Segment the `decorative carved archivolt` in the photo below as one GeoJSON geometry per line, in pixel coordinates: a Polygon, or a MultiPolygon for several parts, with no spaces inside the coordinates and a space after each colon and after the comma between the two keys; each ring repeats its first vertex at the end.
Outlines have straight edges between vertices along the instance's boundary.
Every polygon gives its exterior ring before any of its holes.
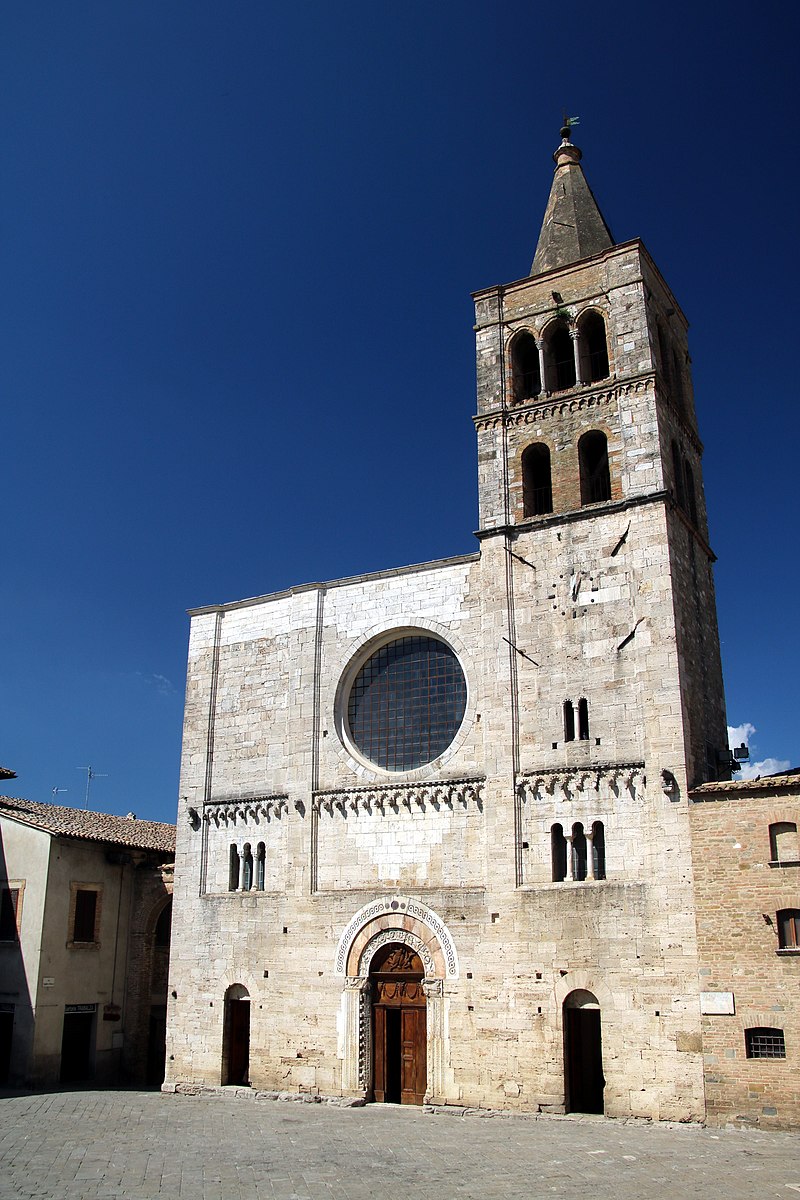
{"type": "Polygon", "coordinates": [[[643,762],[631,763],[607,764],[587,767],[557,769],[523,773],[517,777],[517,794],[521,800],[534,802],[549,799],[571,800],[577,797],[588,798],[605,788],[617,797],[625,791],[634,799],[646,785],[643,762]]]}
{"type": "Polygon", "coordinates": [[[484,782],[483,778],[438,782],[434,781],[415,784],[366,787],[320,792],[314,794],[312,802],[315,813],[326,812],[332,816],[336,813],[346,817],[348,813],[394,813],[433,810],[438,811],[443,807],[454,810],[460,807],[465,810],[471,803],[482,809],[484,782]]]}
{"type": "Polygon", "coordinates": [[[288,811],[288,798],[285,794],[237,799],[208,801],[203,808],[203,820],[208,824],[212,823],[216,826],[254,823],[258,823],[263,819],[269,821],[279,817],[288,811]]]}
{"type": "Polygon", "coordinates": [[[393,943],[410,946],[421,958],[426,976],[443,976],[450,979],[458,978],[459,971],[457,955],[452,937],[445,924],[431,908],[407,896],[390,895],[370,902],[357,912],[342,933],[337,946],[335,961],[336,974],[345,976],[348,958],[355,943],[358,951],[358,970],[352,972],[351,978],[367,975],[373,954],[383,945],[393,943]],[[440,966],[437,970],[433,955],[440,955],[440,966]],[[377,932],[374,936],[369,926],[374,924],[377,932]],[[409,922],[418,932],[408,931],[409,922]]]}

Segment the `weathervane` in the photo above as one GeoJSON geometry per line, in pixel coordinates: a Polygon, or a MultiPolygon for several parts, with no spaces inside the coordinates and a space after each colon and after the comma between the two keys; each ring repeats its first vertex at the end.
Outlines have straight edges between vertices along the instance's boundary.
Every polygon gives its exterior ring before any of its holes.
{"type": "Polygon", "coordinates": [[[563,111],[563,124],[560,132],[563,140],[570,140],[572,127],[580,123],[580,117],[568,117],[565,109],[563,111]]]}

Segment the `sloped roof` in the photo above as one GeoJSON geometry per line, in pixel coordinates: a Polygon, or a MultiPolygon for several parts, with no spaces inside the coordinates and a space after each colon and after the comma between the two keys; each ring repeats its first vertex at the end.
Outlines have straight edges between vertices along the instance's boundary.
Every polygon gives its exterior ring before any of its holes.
{"type": "Polygon", "coordinates": [[[776,775],[759,777],[754,779],[708,782],[690,790],[689,796],[696,801],[719,799],[729,794],[736,796],[761,793],[800,793],[800,771],[796,769],[776,775]]]}
{"type": "Polygon", "coordinates": [[[16,773],[13,771],[4,767],[0,767],[0,779],[11,779],[16,778],[16,773]]]}
{"type": "Polygon", "coordinates": [[[554,156],[556,168],[530,274],[534,276],[556,268],[567,266],[611,248],[615,242],[580,166],[581,151],[569,141],[569,127],[562,130],[562,141],[554,156]]]}
{"type": "Polygon", "coordinates": [[[0,797],[0,816],[5,815],[22,823],[54,835],[174,854],[175,846],[175,825],[95,812],[8,797],[0,797]]]}

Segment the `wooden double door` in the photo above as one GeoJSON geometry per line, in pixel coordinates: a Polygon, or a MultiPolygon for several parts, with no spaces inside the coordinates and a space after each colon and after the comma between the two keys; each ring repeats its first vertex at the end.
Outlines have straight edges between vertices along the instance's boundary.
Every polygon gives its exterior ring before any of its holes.
{"type": "Polygon", "coordinates": [[[373,985],[373,1045],[374,1049],[373,1090],[374,1099],[379,1102],[422,1105],[427,1085],[427,1040],[426,999],[422,985],[423,973],[420,958],[406,947],[391,946],[371,974],[373,985]]]}

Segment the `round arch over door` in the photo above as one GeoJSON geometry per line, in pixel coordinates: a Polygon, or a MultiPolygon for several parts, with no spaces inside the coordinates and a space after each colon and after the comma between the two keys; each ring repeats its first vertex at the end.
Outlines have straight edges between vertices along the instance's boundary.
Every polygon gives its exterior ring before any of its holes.
{"type": "Polygon", "coordinates": [[[563,1003],[564,1058],[565,1064],[565,1103],[567,1112],[604,1113],[603,1091],[605,1086],[602,1058],[601,1023],[600,1006],[595,994],[583,989],[576,989],[568,994],[563,1003]]]}
{"type": "Polygon", "coordinates": [[[424,1101],[427,1084],[427,1057],[426,998],[423,984],[424,970],[420,957],[411,947],[398,943],[390,943],[379,950],[371,960],[369,976],[372,990],[373,1052],[373,1098],[378,1102],[421,1105],[424,1101]]]}
{"type": "Polygon", "coordinates": [[[249,1086],[250,1001],[250,997],[246,988],[240,984],[235,984],[228,987],[225,994],[222,1063],[222,1085],[249,1086]]]}

